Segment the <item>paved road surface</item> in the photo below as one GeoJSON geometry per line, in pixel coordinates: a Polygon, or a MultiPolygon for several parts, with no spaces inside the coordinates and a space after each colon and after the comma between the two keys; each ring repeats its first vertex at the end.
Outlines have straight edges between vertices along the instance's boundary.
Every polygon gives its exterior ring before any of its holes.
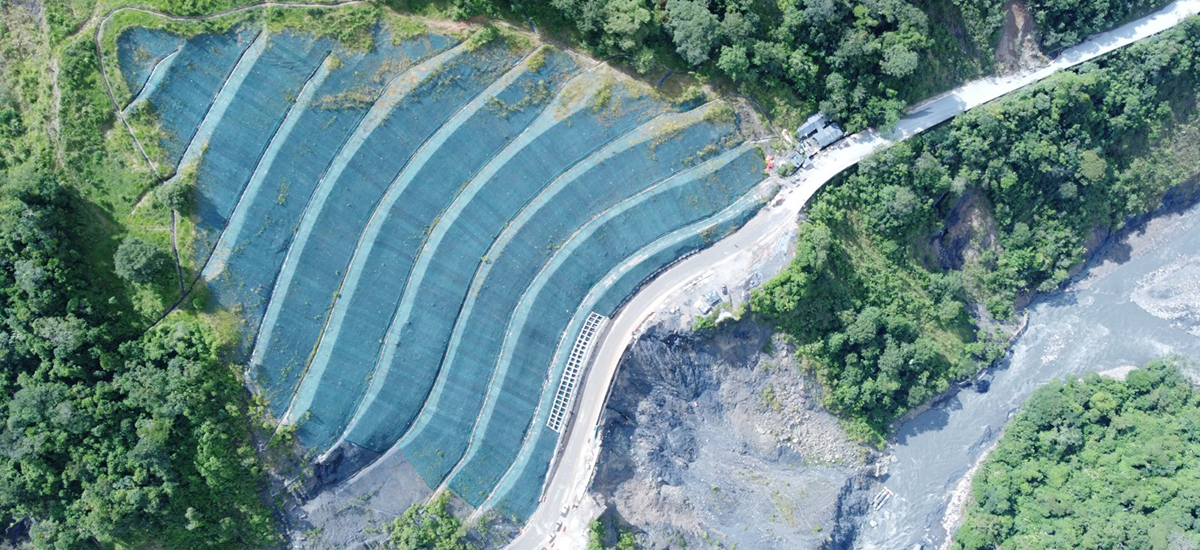
{"type": "Polygon", "coordinates": [[[854,135],[817,157],[816,166],[801,173],[800,182],[783,190],[784,204],[766,208],[736,233],[667,270],[633,297],[611,321],[605,337],[595,343],[593,362],[576,394],[575,417],[570,431],[564,435],[565,445],[551,478],[542,503],[519,536],[509,545],[509,550],[536,550],[542,548],[583,548],[586,540],[585,527],[596,511],[585,506],[571,511],[565,519],[561,514],[563,508],[587,501],[587,487],[593,475],[598,448],[597,427],[621,356],[637,334],[641,324],[658,310],[664,300],[690,283],[711,276],[736,255],[755,254],[774,245],[782,235],[795,231],[798,212],[824,183],[879,148],[920,133],[960,113],[1042,79],[1059,70],[1078,64],[1172,27],[1190,15],[1200,13],[1200,0],[1178,0],[1156,13],[1099,35],[1062,52],[1058,58],[1043,68],[1005,77],[980,79],[914,106],[887,139],[872,131],[854,135]],[[550,534],[561,521],[566,528],[551,542],[550,534]]]}

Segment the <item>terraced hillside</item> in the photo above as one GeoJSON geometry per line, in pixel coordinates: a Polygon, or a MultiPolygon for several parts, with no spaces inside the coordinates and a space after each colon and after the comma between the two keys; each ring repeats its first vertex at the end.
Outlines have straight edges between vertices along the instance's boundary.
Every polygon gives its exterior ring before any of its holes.
{"type": "Polygon", "coordinates": [[[526,518],[535,507],[560,434],[546,425],[572,348],[590,313],[608,316],[651,274],[741,223],[763,203],[752,191],[762,178],[762,154],[741,135],[737,112],[723,101],[677,105],[595,63],[520,36],[484,29],[467,39],[433,32],[400,35],[381,25],[369,50],[356,52],[325,38],[243,24],[187,37],[137,26],[121,31],[116,40],[122,85],[128,89],[127,117],[150,118],[152,131],[138,131],[165,171],[195,183],[195,239],[188,251],[218,306],[236,309],[245,321],[249,376],[276,416],[318,455],[351,445],[379,454],[397,448],[431,488],[446,485],[471,504],[526,518]]]}

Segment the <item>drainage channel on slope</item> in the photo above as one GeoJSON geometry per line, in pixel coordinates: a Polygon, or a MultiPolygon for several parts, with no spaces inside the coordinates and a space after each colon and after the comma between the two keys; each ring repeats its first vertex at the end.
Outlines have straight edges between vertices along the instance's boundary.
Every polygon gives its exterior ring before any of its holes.
{"type": "Polygon", "coordinates": [[[591,312],[576,338],[561,378],[546,426],[557,433],[561,433],[561,428],[569,413],[576,387],[583,369],[589,360],[592,349],[592,343],[596,335],[601,332],[607,323],[608,318],[595,312],[591,312]]]}

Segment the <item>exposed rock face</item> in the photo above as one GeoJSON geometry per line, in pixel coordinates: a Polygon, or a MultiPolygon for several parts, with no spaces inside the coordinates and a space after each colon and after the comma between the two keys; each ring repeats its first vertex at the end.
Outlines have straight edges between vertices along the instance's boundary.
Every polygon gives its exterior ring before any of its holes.
{"type": "Polygon", "coordinates": [[[1005,20],[1001,30],[999,43],[994,58],[998,74],[1010,74],[1025,69],[1042,65],[1047,61],[1038,44],[1038,29],[1033,17],[1023,1],[1013,0],[1004,5],[1005,20]]]}
{"type": "Polygon", "coordinates": [[[960,270],[966,264],[977,260],[981,253],[988,250],[998,250],[998,233],[990,202],[976,189],[965,191],[952,208],[941,231],[936,234],[929,244],[941,268],[945,270],[960,270]]]}
{"type": "Polygon", "coordinates": [[[819,406],[816,381],[801,374],[789,351],[769,342],[770,330],[748,321],[726,323],[713,330],[694,333],[677,327],[678,322],[669,320],[656,323],[633,344],[623,359],[602,424],[603,446],[592,494],[619,523],[632,525],[643,548],[658,548],[721,544],[727,548],[817,548],[828,544],[843,502],[859,497],[867,478],[854,481],[873,453],[848,439],[835,418],[819,406]]]}

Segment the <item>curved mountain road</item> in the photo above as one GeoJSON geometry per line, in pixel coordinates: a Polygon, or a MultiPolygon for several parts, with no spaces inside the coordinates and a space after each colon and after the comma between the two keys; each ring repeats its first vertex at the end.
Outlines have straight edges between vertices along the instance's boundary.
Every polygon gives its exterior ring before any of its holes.
{"type": "Polygon", "coordinates": [[[665,300],[690,284],[720,273],[724,266],[771,249],[781,237],[796,230],[798,213],[818,189],[833,177],[875,151],[926,130],[969,109],[1046,78],[1052,74],[1169,29],[1200,10],[1200,0],[1177,0],[1155,13],[1091,38],[1062,52],[1057,59],[1043,67],[1008,76],[980,79],[911,107],[908,114],[887,137],[873,131],[857,134],[817,156],[814,167],[800,172],[800,176],[782,190],[783,203],[765,208],[741,229],[707,249],[676,264],[641,289],[610,322],[607,332],[595,343],[593,360],[578,391],[568,432],[564,434],[540,504],[519,536],[507,547],[511,550],[536,550],[542,548],[583,548],[586,544],[586,525],[594,518],[595,510],[576,506],[585,501],[599,451],[598,426],[621,357],[640,332],[641,325],[660,308],[665,300]]]}

